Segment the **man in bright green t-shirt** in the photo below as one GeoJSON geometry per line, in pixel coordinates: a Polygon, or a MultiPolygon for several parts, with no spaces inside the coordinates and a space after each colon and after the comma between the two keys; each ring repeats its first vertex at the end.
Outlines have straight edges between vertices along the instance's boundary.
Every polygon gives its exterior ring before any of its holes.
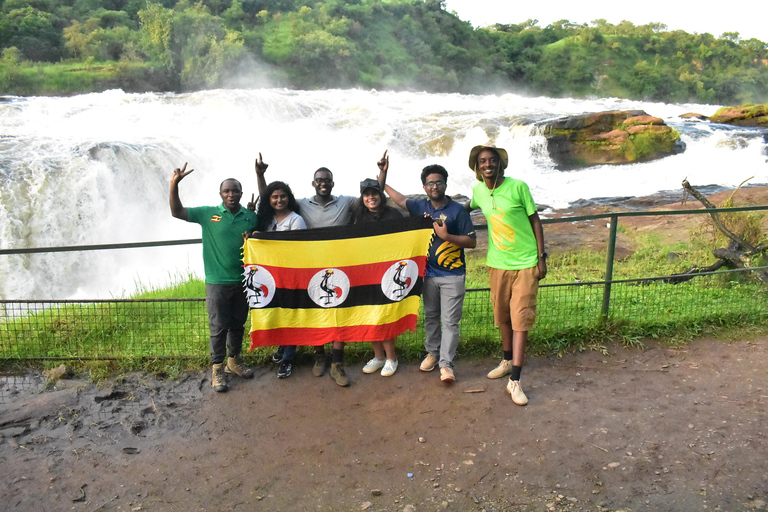
{"type": "Polygon", "coordinates": [[[242,187],[239,181],[231,178],[223,181],[220,186],[220,195],[222,202],[219,206],[186,208],[182,205],[178,191],[178,183],[194,170],[186,171],[186,162],[182,168],[174,170],[170,187],[170,206],[172,215],[177,218],[199,224],[202,229],[203,256],[206,287],[206,304],[209,316],[211,361],[213,366],[211,383],[216,392],[227,391],[226,373],[233,373],[244,378],[253,378],[253,371],[244,365],[240,357],[244,332],[244,326],[249,310],[243,283],[242,257],[243,233],[255,231],[256,227],[256,213],[241,206],[242,187]]]}
{"type": "Polygon", "coordinates": [[[473,188],[472,198],[468,205],[469,209],[480,208],[487,220],[489,237],[487,261],[490,277],[491,295],[496,325],[501,329],[503,356],[501,363],[488,374],[488,378],[495,379],[510,375],[507,390],[516,405],[525,405],[528,401],[519,382],[529,330],[533,327],[536,315],[538,282],[546,276],[547,268],[542,224],[528,186],[523,181],[503,176],[509,162],[506,150],[489,145],[475,146],[470,153],[469,164],[479,182],[473,188]]]}

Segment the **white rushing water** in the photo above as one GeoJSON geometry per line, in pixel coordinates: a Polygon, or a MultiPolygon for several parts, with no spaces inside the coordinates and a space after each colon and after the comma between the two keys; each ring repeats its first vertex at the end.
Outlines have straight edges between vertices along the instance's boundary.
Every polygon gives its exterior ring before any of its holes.
{"type": "MultiPolygon", "coordinates": [[[[681,120],[678,116],[689,111],[712,115],[717,106],[650,103],[611,99],[591,100],[532,98],[512,94],[485,96],[345,90],[303,91],[265,89],[257,90],[217,90],[186,94],[127,94],[117,90],[65,98],[6,98],[0,106],[0,249],[198,238],[200,227],[171,218],[168,205],[169,180],[172,170],[186,162],[196,171],[181,183],[181,199],[186,206],[219,204],[218,185],[224,178],[234,177],[242,181],[247,199],[256,189],[253,161],[260,151],[268,164],[267,179],[288,181],[298,198],[314,194],[310,184],[314,170],[323,165],[334,172],[337,194],[357,195],[359,180],[377,175],[376,162],[387,148],[391,159],[389,184],[404,193],[422,193],[418,172],[431,162],[444,165],[450,173],[448,193],[469,195],[475,178],[466,163],[470,147],[491,140],[510,151],[510,175],[528,181],[537,203],[563,209],[573,201],[598,197],[637,196],[678,189],[684,177],[695,185],[735,186],[753,175],[752,183],[768,183],[765,141],[758,131],[681,120]],[[642,109],[681,131],[687,147],[685,153],[648,163],[618,166],[601,166],[578,171],[558,171],[547,155],[545,139],[538,134],[535,123],[568,115],[618,109],[642,109]]],[[[0,298],[97,298],[131,294],[138,283],[159,287],[187,273],[203,274],[200,246],[0,256],[0,298]]]]}

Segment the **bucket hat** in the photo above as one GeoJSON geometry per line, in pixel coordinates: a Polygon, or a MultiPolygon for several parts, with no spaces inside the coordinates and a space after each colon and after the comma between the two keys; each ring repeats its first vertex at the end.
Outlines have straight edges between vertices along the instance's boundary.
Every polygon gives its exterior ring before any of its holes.
{"type": "Polygon", "coordinates": [[[474,172],[478,181],[483,181],[477,169],[477,158],[480,152],[485,149],[492,149],[499,155],[501,162],[501,169],[502,171],[506,169],[508,165],[508,154],[505,149],[496,147],[489,142],[485,144],[476,146],[471,149],[468,162],[469,166],[474,172]]]}

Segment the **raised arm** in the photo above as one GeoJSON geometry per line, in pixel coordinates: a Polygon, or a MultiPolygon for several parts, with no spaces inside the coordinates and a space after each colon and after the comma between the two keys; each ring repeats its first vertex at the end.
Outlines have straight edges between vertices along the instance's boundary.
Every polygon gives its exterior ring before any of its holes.
{"type": "Polygon", "coordinates": [[[170,198],[169,198],[171,213],[173,217],[188,221],[188,216],[186,208],[183,205],[179,197],[178,186],[179,182],[194,171],[194,168],[186,172],[187,163],[185,162],[184,166],[180,169],[174,169],[170,184],[170,198]]]}
{"type": "Polygon", "coordinates": [[[389,158],[387,154],[388,150],[385,150],[384,154],[381,160],[376,163],[379,169],[379,174],[377,179],[381,191],[385,191],[386,180],[389,163],[389,158]]]}
{"type": "Polygon", "coordinates": [[[407,210],[406,202],[407,198],[402,194],[395,190],[390,186],[386,185],[384,190],[396,204],[402,208],[407,210]]]}
{"type": "Polygon", "coordinates": [[[386,192],[393,201],[400,207],[407,210],[406,202],[407,198],[402,194],[395,190],[390,186],[386,184],[386,177],[389,165],[389,158],[386,150],[383,157],[377,164],[380,171],[378,178],[378,181],[382,190],[386,192]]]}
{"type": "Polygon", "coordinates": [[[259,154],[259,158],[255,162],[255,169],[257,177],[257,181],[258,189],[260,197],[265,192],[267,188],[267,184],[264,175],[268,165],[263,161],[261,152],[259,154]]]}
{"type": "Polygon", "coordinates": [[[537,211],[528,217],[531,224],[537,244],[538,260],[537,266],[538,266],[540,276],[539,279],[545,279],[547,272],[547,265],[543,230],[543,226],[537,211]]]}

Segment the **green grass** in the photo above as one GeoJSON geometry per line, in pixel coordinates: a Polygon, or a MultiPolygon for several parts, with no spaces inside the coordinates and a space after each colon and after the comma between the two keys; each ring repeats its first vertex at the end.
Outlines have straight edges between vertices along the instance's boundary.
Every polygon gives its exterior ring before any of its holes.
{"type": "MultiPolygon", "coordinates": [[[[4,313],[12,319],[0,322],[0,358],[11,360],[43,360],[45,366],[56,366],[60,357],[97,380],[105,376],[137,369],[171,377],[190,369],[199,369],[208,366],[208,334],[203,282],[193,276],[178,275],[169,287],[155,288],[137,283],[136,299],[181,299],[173,302],[117,302],[56,305],[24,315],[17,311],[4,313]]],[[[537,324],[531,335],[527,353],[550,355],[580,350],[604,350],[609,343],[619,342],[629,346],[641,346],[644,339],[655,339],[675,346],[698,337],[756,336],[768,332],[767,287],[740,274],[717,274],[674,285],[656,281],[613,283],[609,317],[602,318],[603,285],[545,286],[540,289],[537,324]]],[[[707,259],[708,244],[695,240],[687,244],[663,245],[657,235],[647,234],[634,237],[638,248],[628,259],[614,263],[614,279],[644,278],[672,274],[707,259]],[[680,259],[670,260],[667,253],[675,252],[680,259]]],[[[488,291],[468,292],[461,324],[462,338],[458,357],[496,357],[500,351],[499,333],[494,324],[488,291]]],[[[586,250],[551,256],[548,276],[543,285],[597,281],[604,279],[606,252],[586,250]]],[[[404,333],[397,341],[398,355],[404,362],[416,362],[423,354],[423,326],[420,320],[416,331],[404,333]]],[[[488,278],[484,255],[468,254],[467,288],[486,288],[488,278]]],[[[371,356],[369,343],[349,343],[345,355],[349,362],[360,362],[371,356]]],[[[262,347],[246,354],[248,364],[266,364],[274,348],[262,347]]],[[[312,349],[299,349],[299,363],[311,357],[312,349]]]]}
{"type": "Polygon", "coordinates": [[[13,67],[13,80],[0,81],[0,94],[25,96],[30,95],[63,95],[102,91],[106,89],[119,87],[131,89],[134,84],[143,84],[151,90],[158,87],[148,77],[153,71],[151,63],[120,61],[97,62],[90,60],[84,61],[66,61],[54,63],[40,63],[24,62],[13,67]]]}

